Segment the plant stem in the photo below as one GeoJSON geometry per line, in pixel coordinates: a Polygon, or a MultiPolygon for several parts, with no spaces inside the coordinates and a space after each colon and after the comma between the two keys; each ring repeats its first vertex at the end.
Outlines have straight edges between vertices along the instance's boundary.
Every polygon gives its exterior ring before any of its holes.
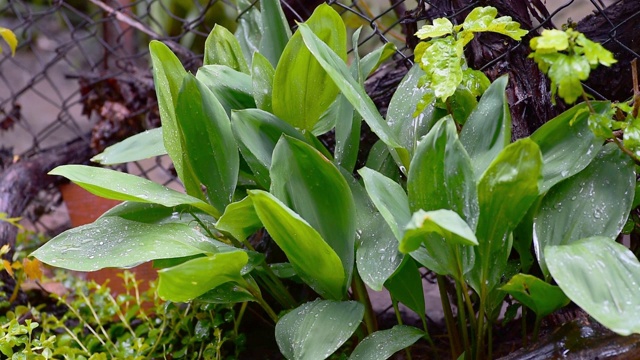
{"type": "Polygon", "coordinates": [[[352,287],[354,299],[363,304],[365,307],[364,321],[367,329],[367,333],[370,334],[378,330],[377,320],[374,312],[364,283],[358,273],[356,269],[353,273],[352,283],[352,287]]]}
{"type": "MultiPolygon", "coordinates": [[[[391,299],[394,310],[394,312],[396,316],[397,322],[399,325],[403,325],[403,321],[399,310],[398,303],[394,298],[395,297],[391,296],[391,299]]],[[[406,358],[408,360],[412,360],[412,358],[410,348],[412,347],[408,346],[410,347],[405,348],[406,358]]]]}
{"type": "Polygon", "coordinates": [[[535,321],[533,333],[533,337],[532,341],[537,341],[539,333],[542,317],[540,317],[537,313],[536,315],[536,319],[535,321]]]}
{"type": "Polygon", "coordinates": [[[234,331],[234,335],[236,338],[238,337],[239,327],[246,309],[248,304],[248,302],[243,302],[241,306],[240,310],[234,322],[234,326],[233,331],[234,331]]]}
{"type": "MultiPolygon", "coordinates": [[[[480,295],[480,304],[478,314],[478,318],[476,334],[477,341],[476,342],[476,360],[483,360],[484,334],[485,308],[485,297],[482,292],[480,295]]],[[[485,287],[483,283],[483,288],[485,287]]]]}
{"type": "Polygon", "coordinates": [[[522,317],[522,339],[523,347],[526,347],[528,342],[527,329],[527,323],[526,319],[527,315],[527,310],[526,306],[522,305],[521,309],[522,317]]]}
{"type": "Polygon", "coordinates": [[[457,281],[456,292],[457,300],[458,312],[460,327],[462,333],[464,350],[465,354],[465,359],[470,359],[470,347],[468,331],[466,316],[466,313],[463,296],[461,292],[462,286],[457,281]]]}
{"type": "Polygon", "coordinates": [[[455,320],[452,313],[451,306],[445,284],[446,280],[443,275],[437,275],[437,282],[440,294],[440,296],[445,317],[446,328],[449,335],[452,359],[457,359],[462,352],[460,341],[460,336],[455,325],[455,320]]]}

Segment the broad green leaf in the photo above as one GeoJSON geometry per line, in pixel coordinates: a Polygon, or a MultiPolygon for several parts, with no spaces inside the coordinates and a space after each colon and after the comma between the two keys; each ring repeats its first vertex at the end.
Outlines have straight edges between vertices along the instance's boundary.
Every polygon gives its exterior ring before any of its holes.
{"type": "Polygon", "coordinates": [[[217,217],[217,210],[210,205],[194,197],[176,191],[146,179],[136,176],[112,170],[79,165],[64,165],[54,169],[48,174],[63,176],[72,181],[91,193],[105,198],[117,200],[159,204],[164,206],[171,207],[179,205],[191,205],[217,217]]]}
{"type": "Polygon", "coordinates": [[[163,138],[164,146],[175,167],[177,175],[183,182],[188,193],[199,196],[200,192],[197,189],[197,185],[193,180],[191,175],[188,171],[183,169],[183,150],[180,132],[178,128],[175,112],[175,107],[177,103],[178,94],[184,78],[187,73],[177,57],[164,43],[153,40],[149,46],[153,68],[153,74],[159,110],[163,131],[163,138]]]}
{"type": "Polygon", "coordinates": [[[590,65],[595,66],[599,64],[606,66],[610,66],[617,62],[612,53],[600,44],[596,42],[590,40],[583,34],[579,34],[576,39],[576,44],[580,45],[583,49],[585,58],[589,61],[590,65]]]}
{"type": "Polygon", "coordinates": [[[572,177],[554,186],[543,199],[538,212],[534,221],[534,246],[542,271],[548,276],[548,272],[543,255],[546,247],[552,245],[566,245],[581,239],[595,235],[614,238],[621,232],[632,206],[635,183],[635,175],[633,163],[629,157],[623,153],[613,144],[609,144],[602,148],[594,160],[584,170],[572,177]]]}
{"type": "Polygon", "coordinates": [[[624,246],[607,237],[592,237],[566,245],[546,247],[544,251],[551,274],[560,287],[571,300],[582,308],[591,316],[605,326],[617,333],[625,336],[634,333],[640,333],[640,319],[638,315],[640,308],[640,264],[634,254],[624,246]]]}
{"type": "Polygon", "coordinates": [[[378,137],[395,151],[399,161],[406,166],[409,162],[407,150],[401,147],[397,138],[392,132],[385,120],[381,116],[372,100],[358,83],[351,75],[342,58],[337,54],[318,37],[313,32],[311,28],[305,24],[299,24],[299,33],[302,34],[305,44],[335,84],[363,118],[378,137]]]}
{"type": "Polygon", "coordinates": [[[511,117],[505,90],[508,83],[508,78],[506,75],[496,79],[483,95],[474,111],[471,113],[460,135],[460,140],[464,146],[470,157],[475,170],[476,178],[480,178],[489,165],[511,140],[511,117]]]}
{"type": "Polygon", "coordinates": [[[246,252],[242,251],[234,251],[215,254],[190,260],[182,264],[169,268],[163,269],[158,272],[159,279],[157,293],[162,299],[174,302],[186,302],[192,300],[225,283],[232,282],[236,282],[245,283],[240,271],[248,263],[248,256],[246,252]]]}
{"type": "Polygon", "coordinates": [[[370,150],[367,158],[366,167],[376,171],[389,178],[397,182],[400,182],[400,172],[386,144],[379,139],[370,150]]]}
{"type": "Polygon", "coordinates": [[[118,143],[108,147],[101,153],[93,157],[91,161],[104,165],[113,165],[136,161],[168,154],[163,143],[163,133],[162,128],[155,128],[132,136],[118,143]]]}
{"type": "Polygon", "coordinates": [[[414,327],[401,325],[397,325],[387,330],[377,331],[371,334],[359,343],[350,356],[348,360],[384,360],[388,359],[395,353],[410,346],[424,336],[424,332],[414,327]]]}
{"type": "Polygon", "coordinates": [[[397,50],[396,46],[392,42],[387,42],[361,58],[360,63],[360,68],[362,69],[362,73],[365,79],[369,75],[378,68],[380,64],[395,54],[397,50]]]}
{"type": "Polygon", "coordinates": [[[421,274],[414,260],[409,257],[405,257],[402,263],[395,273],[389,278],[385,284],[385,288],[388,289],[392,297],[396,300],[402,303],[417,314],[421,319],[425,319],[426,314],[424,292],[421,274]]]}
{"type": "Polygon", "coordinates": [[[369,225],[358,231],[359,245],[356,251],[356,263],[358,272],[364,283],[373,290],[377,291],[381,291],[385,283],[394,273],[403,261],[404,255],[398,251],[398,240],[387,223],[380,214],[376,213],[371,219],[369,225]]]}
{"type": "Polygon", "coordinates": [[[478,213],[478,207],[476,185],[471,161],[458,137],[455,125],[451,117],[447,117],[437,122],[431,130],[419,143],[411,163],[407,181],[407,187],[411,212],[415,212],[421,209],[426,211],[442,209],[450,209],[459,214],[468,223],[472,230],[476,228],[478,213]]]}
{"type": "Polygon", "coordinates": [[[433,25],[424,25],[421,29],[417,31],[415,35],[420,39],[433,38],[451,34],[453,31],[453,25],[449,19],[445,18],[438,18],[433,20],[433,25]]]}
{"type": "Polygon", "coordinates": [[[237,110],[257,107],[253,97],[252,80],[250,75],[236,71],[226,66],[218,65],[208,65],[200,68],[196,74],[196,78],[208,87],[222,105],[229,116],[232,110],[237,110]]]}
{"type": "Polygon", "coordinates": [[[443,209],[441,210],[427,211],[419,210],[413,214],[410,222],[406,225],[404,235],[400,242],[400,251],[404,253],[408,253],[417,249],[428,238],[424,235],[431,233],[437,233],[451,244],[475,246],[479,244],[473,231],[465,221],[455,212],[450,210],[443,209]]]}
{"type": "Polygon", "coordinates": [[[488,6],[486,7],[477,7],[473,9],[465,19],[462,25],[465,31],[476,33],[477,32],[493,32],[502,34],[510,37],[515,40],[519,40],[528,33],[528,31],[521,29],[519,23],[512,20],[512,18],[508,16],[504,16],[496,18],[498,13],[496,8],[488,6]]]}
{"type": "Polygon", "coordinates": [[[306,282],[309,286],[325,298],[341,299],[346,289],[345,271],[339,257],[316,230],[305,220],[272,195],[266,192],[258,190],[249,190],[249,196],[253,202],[256,212],[261,221],[274,240],[283,251],[302,280],[306,282]]]}
{"type": "Polygon", "coordinates": [[[482,71],[476,70],[469,68],[463,69],[463,75],[462,86],[469,90],[473,96],[478,97],[482,95],[488,89],[491,84],[491,82],[487,77],[482,71]]]}
{"type": "Polygon", "coordinates": [[[478,103],[474,94],[468,89],[459,85],[458,87],[452,95],[448,100],[448,106],[451,110],[451,115],[458,124],[464,125],[470,115],[476,107],[478,103]]]}
{"type": "Polygon", "coordinates": [[[570,301],[564,293],[559,287],[551,285],[534,276],[526,274],[517,274],[509,280],[509,282],[502,286],[501,290],[505,291],[514,297],[518,301],[534,311],[538,317],[544,317],[567,305],[570,301]]]}
{"type": "MultiPolygon", "coordinates": [[[[587,104],[580,104],[566,111],[543,125],[531,135],[531,139],[538,144],[542,153],[544,165],[542,171],[543,177],[539,190],[541,195],[559,182],[574,175],[584,169],[598,153],[598,150],[603,142],[603,139],[596,137],[590,129],[586,120],[589,114],[587,104]]],[[[591,106],[598,112],[605,111],[609,106],[609,102],[592,102],[591,106]]]]}
{"type": "Polygon", "coordinates": [[[180,205],[172,207],[168,207],[156,204],[126,201],[119,204],[102,214],[99,218],[114,216],[133,221],[149,224],[180,223],[189,225],[197,223],[208,228],[214,228],[216,219],[210,215],[200,210],[189,205],[180,205]]]}
{"type": "MultiPolygon", "coordinates": [[[[277,65],[274,78],[272,106],[274,114],[299,129],[311,131],[322,115],[336,98],[338,94],[338,88],[330,79],[326,71],[306,47],[299,29],[290,40],[283,52],[281,61],[277,65]]],[[[339,53],[339,60],[343,65],[346,58],[346,31],[341,18],[329,5],[323,4],[317,8],[304,26],[311,32],[317,34],[319,41],[339,53]]]]}
{"type": "Polygon", "coordinates": [[[240,201],[229,204],[215,226],[218,230],[227,232],[232,235],[237,239],[241,241],[246,239],[256,231],[263,226],[257,215],[250,197],[246,197],[240,201]]]}
{"type": "MultiPolygon", "coordinates": [[[[194,300],[197,302],[215,304],[232,304],[251,301],[256,301],[255,297],[247,290],[243,288],[236,283],[232,282],[227,282],[199,296],[194,300]]],[[[250,280],[245,279],[248,283],[250,280]]]]}
{"type": "Polygon", "coordinates": [[[203,65],[225,65],[237,71],[249,74],[249,69],[243,53],[239,43],[232,33],[222,26],[215,24],[213,29],[208,36],[205,42],[204,56],[203,65]]]}
{"type": "Polygon", "coordinates": [[[326,158],[319,152],[306,143],[284,135],[274,149],[271,170],[271,193],[297,213],[319,232],[322,237],[341,259],[345,273],[345,279],[350,280],[354,262],[354,251],[356,218],[356,211],[352,193],[347,182],[338,169],[326,158]]]}
{"type": "Polygon", "coordinates": [[[480,212],[476,234],[480,245],[476,249],[476,257],[475,270],[471,277],[481,275],[480,282],[477,278],[471,283],[478,292],[480,286],[487,292],[497,285],[500,279],[501,272],[505,270],[507,259],[511,251],[511,245],[509,241],[509,233],[514,230],[538,196],[538,182],[541,177],[542,163],[542,158],[538,145],[526,137],[506,147],[489,166],[478,183],[478,197],[480,212]]]}
{"type": "Polygon", "coordinates": [[[552,97],[555,97],[556,93],[568,104],[574,103],[583,93],[583,88],[581,82],[587,79],[591,70],[590,65],[587,59],[581,56],[573,56],[562,54],[557,54],[555,60],[549,69],[548,75],[551,80],[552,97]]]}
{"type": "Polygon", "coordinates": [[[426,74],[427,86],[433,89],[435,96],[445,102],[455,91],[462,81],[463,77],[462,67],[463,57],[463,46],[461,41],[458,41],[452,37],[432,39],[428,45],[419,61],[420,65],[426,74]]]}
{"type": "Polygon", "coordinates": [[[269,112],[272,112],[272,98],[273,82],[275,70],[266,58],[258,52],[256,52],[253,59],[251,72],[253,89],[253,96],[257,107],[262,110],[269,112]]]}
{"type": "Polygon", "coordinates": [[[57,236],[31,254],[41,261],[50,265],[77,271],[93,271],[108,267],[129,267],[152,260],[183,257],[206,253],[215,253],[217,248],[216,241],[206,237],[195,228],[196,224],[190,225],[179,223],[147,224],[129,220],[114,216],[108,216],[101,218],[90,224],[71,229],[57,236]]]}
{"type": "Polygon", "coordinates": [[[364,306],[358,302],[352,301],[339,302],[324,300],[316,300],[302,305],[283,316],[276,325],[276,340],[282,354],[289,360],[322,360],[327,358],[349,339],[360,323],[364,314],[364,306]]]}
{"type": "Polygon", "coordinates": [[[421,138],[428,133],[437,120],[445,115],[433,106],[433,102],[424,107],[424,111],[414,114],[416,108],[425,95],[432,91],[428,86],[418,87],[419,80],[425,73],[418,65],[414,65],[401,81],[391,99],[387,112],[387,120],[391,129],[398,139],[403,147],[413,154],[418,143],[421,138]]]}
{"type": "Polygon", "coordinates": [[[283,134],[304,141],[304,137],[300,132],[284,121],[269,113],[258,109],[246,109],[232,112],[231,121],[232,130],[237,142],[243,157],[251,169],[259,184],[265,189],[269,188],[271,182],[269,172],[271,165],[273,150],[278,141],[283,134]]]}
{"type": "Polygon", "coordinates": [[[396,182],[373,170],[366,168],[362,168],[357,172],[362,176],[368,194],[378,210],[388,224],[393,233],[398,240],[402,239],[405,226],[411,219],[411,212],[409,208],[409,201],[403,188],[396,182]]]}
{"type": "Polygon", "coordinates": [[[229,120],[224,109],[210,90],[192,75],[188,74],[183,81],[176,108],[176,115],[179,129],[183,136],[183,148],[185,152],[184,165],[190,168],[198,181],[205,189],[206,196],[211,204],[221,213],[230,202],[233,196],[238,178],[239,166],[239,158],[238,149],[232,134],[229,120]]]}
{"type": "Polygon", "coordinates": [[[236,19],[238,25],[235,34],[236,37],[248,64],[250,67],[255,52],[258,52],[262,35],[261,29],[262,25],[261,14],[257,6],[250,0],[237,0],[236,3],[238,14],[243,14],[236,19]]]}
{"type": "MultiPolygon", "coordinates": [[[[17,38],[13,32],[9,29],[1,27],[0,28],[0,35],[9,46],[10,50],[11,50],[12,56],[14,56],[18,43],[17,38]]],[[[2,50],[0,47],[0,52],[1,54],[2,50]]]]}
{"type": "Polygon", "coordinates": [[[291,36],[291,32],[286,18],[281,7],[279,0],[260,0],[261,16],[260,29],[262,36],[259,49],[261,53],[269,60],[273,67],[276,67],[285,48],[291,36]]]}

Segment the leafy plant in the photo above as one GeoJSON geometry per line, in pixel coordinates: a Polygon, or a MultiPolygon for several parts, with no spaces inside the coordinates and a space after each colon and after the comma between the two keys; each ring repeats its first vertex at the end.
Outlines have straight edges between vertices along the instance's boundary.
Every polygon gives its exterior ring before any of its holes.
{"type": "MultiPolygon", "coordinates": [[[[626,291],[609,292],[610,298],[597,297],[585,299],[584,282],[572,282],[562,270],[581,240],[596,235],[617,236],[628,215],[635,178],[633,163],[622,152],[589,129],[590,114],[609,111],[609,103],[595,102],[576,106],[545,124],[530,137],[511,143],[511,119],[505,92],[508,79],[502,76],[490,84],[484,75],[466,67],[461,50],[477,32],[492,31],[519,39],[524,33],[518,25],[491,8],[475,8],[460,27],[440,18],[419,33],[430,40],[415,51],[420,64],[412,68],[393,95],[386,120],[381,116],[362,86],[366,76],[391,54],[387,45],[361,58],[356,48],[351,66],[346,65],[346,32],[341,18],[329,5],[323,5],[291,36],[276,1],[262,1],[260,10],[252,8],[248,23],[240,23],[235,40],[228,32],[216,27],[207,41],[205,64],[195,76],[186,72],[175,55],[162,43],[152,42],[150,46],[162,123],[163,145],[185,187],[186,195],[118,171],[78,166],[62,166],[51,173],[68,177],[95,194],[124,201],[93,223],[64,233],[33,253],[42,262],[85,272],[109,266],[128,266],[151,260],[161,267],[158,294],[171,301],[202,303],[257,303],[276,325],[276,341],[287,359],[325,359],[355,336],[361,343],[352,351],[352,358],[366,356],[379,346],[390,350],[375,354],[380,360],[424,337],[428,341],[420,265],[436,273],[442,290],[448,275],[455,284],[458,320],[453,317],[447,293],[442,295],[453,358],[492,358],[491,344],[486,344],[507,293],[533,309],[539,319],[567,302],[562,292],[620,333],[637,331],[617,321],[607,322],[609,311],[593,312],[594,304],[625,301],[626,291]],[[365,286],[377,291],[388,288],[394,302],[402,302],[423,318],[423,330],[403,326],[378,332],[365,286]],[[380,140],[371,150],[367,166],[354,174],[363,119],[380,140]],[[265,229],[288,261],[273,263],[260,242],[265,229]],[[532,242],[545,279],[527,277],[533,261],[532,242]],[[334,128],[336,143],[332,153],[317,137],[334,128]],[[302,296],[292,289],[300,282],[314,295],[302,296]],[[551,287],[554,299],[543,299],[551,287]],[[548,284],[554,277],[561,289],[548,284]],[[447,77],[434,69],[446,69],[447,77]],[[226,55],[212,50],[225,48],[226,55]]],[[[638,262],[614,246],[599,261],[638,262]]],[[[111,155],[127,151],[126,161],[137,160],[130,143],[110,148],[111,155]]],[[[586,273],[587,269],[573,264],[566,269],[583,278],[604,275],[586,273]]],[[[157,133],[138,135],[136,142],[144,142],[157,133]]],[[[140,151],[140,157],[159,153],[155,151],[140,151]]],[[[351,41],[357,45],[358,31],[351,41]]]]}

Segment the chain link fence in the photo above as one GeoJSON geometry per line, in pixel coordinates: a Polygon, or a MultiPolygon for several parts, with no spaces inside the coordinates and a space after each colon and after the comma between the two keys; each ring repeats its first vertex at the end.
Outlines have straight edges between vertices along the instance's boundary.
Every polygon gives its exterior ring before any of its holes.
{"type": "MultiPolygon", "coordinates": [[[[6,50],[0,56],[0,175],[14,164],[74,143],[92,150],[87,154],[96,154],[109,145],[141,131],[160,125],[149,61],[147,44],[154,39],[168,42],[189,70],[194,72],[201,63],[204,41],[214,24],[220,24],[233,31],[244,14],[232,0],[53,0],[0,0],[0,26],[12,29],[19,39],[19,47],[14,58],[6,50]]],[[[363,26],[358,49],[364,53],[384,43],[393,42],[398,49],[393,61],[368,80],[367,89],[383,113],[393,90],[412,63],[411,50],[418,40],[411,34],[431,19],[445,16],[458,23],[475,6],[495,5],[502,15],[510,15],[527,29],[535,30],[571,24],[612,50],[620,61],[613,70],[596,72],[588,84],[590,92],[600,98],[623,100],[632,95],[630,61],[640,56],[640,41],[633,37],[640,32],[640,6],[637,0],[629,1],[576,0],[552,1],[545,5],[542,1],[500,0],[491,1],[449,0],[334,0],[328,1],[342,16],[350,32],[363,26]]],[[[510,68],[515,78],[521,77],[524,90],[516,88],[509,98],[515,118],[529,119],[529,132],[553,114],[538,98],[549,97],[544,81],[530,81],[534,70],[525,63],[527,43],[506,42],[501,38],[497,47],[487,43],[482,36],[467,54],[472,67],[483,69],[493,79],[510,68]]],[[[37,231],[53,233],[58,231],[68,223],[55,186],[47,186],[31,199],[22,214],[37,231]]],[[[176,188],[181,187],[166,156],[132,164],[123,169],[176,188]]],[[[283,0],[282,6],[293,28],[296,21],[304,21],[322,0],[283,0]]],[[[85,155],[77,162],[86,162],[89,157],[85,155]]]]}

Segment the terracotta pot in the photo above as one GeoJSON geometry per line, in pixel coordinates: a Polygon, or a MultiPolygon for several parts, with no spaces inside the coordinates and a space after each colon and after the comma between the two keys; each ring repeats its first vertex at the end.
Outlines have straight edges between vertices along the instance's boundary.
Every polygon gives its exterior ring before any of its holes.
{"type": "MultiPolygon", "coordinates": [[[[66,205],[72,226],[76,227],[90,223],[94,221],[105,212],[121,202],[120,201],[105,199],[92,194],[73,183],[61,185],[60,189],[64,201],[66,205]]],[[[108,285],[114,294],[119,294],[125,292],[124,282],[121,276],[124,270],[113,268],[108,268],[97,271],[85,273],[87,279],[93,280],[97,283],[102,284],[109,279],[108,285]]],[[[152,267],[152,263],[148,262],[127,270],[134,272],[136,280],[143,280],[139,286],[140,291],[146,291],[149,287],[148,282],[157,279],[157,271],[152,267]]]]}

